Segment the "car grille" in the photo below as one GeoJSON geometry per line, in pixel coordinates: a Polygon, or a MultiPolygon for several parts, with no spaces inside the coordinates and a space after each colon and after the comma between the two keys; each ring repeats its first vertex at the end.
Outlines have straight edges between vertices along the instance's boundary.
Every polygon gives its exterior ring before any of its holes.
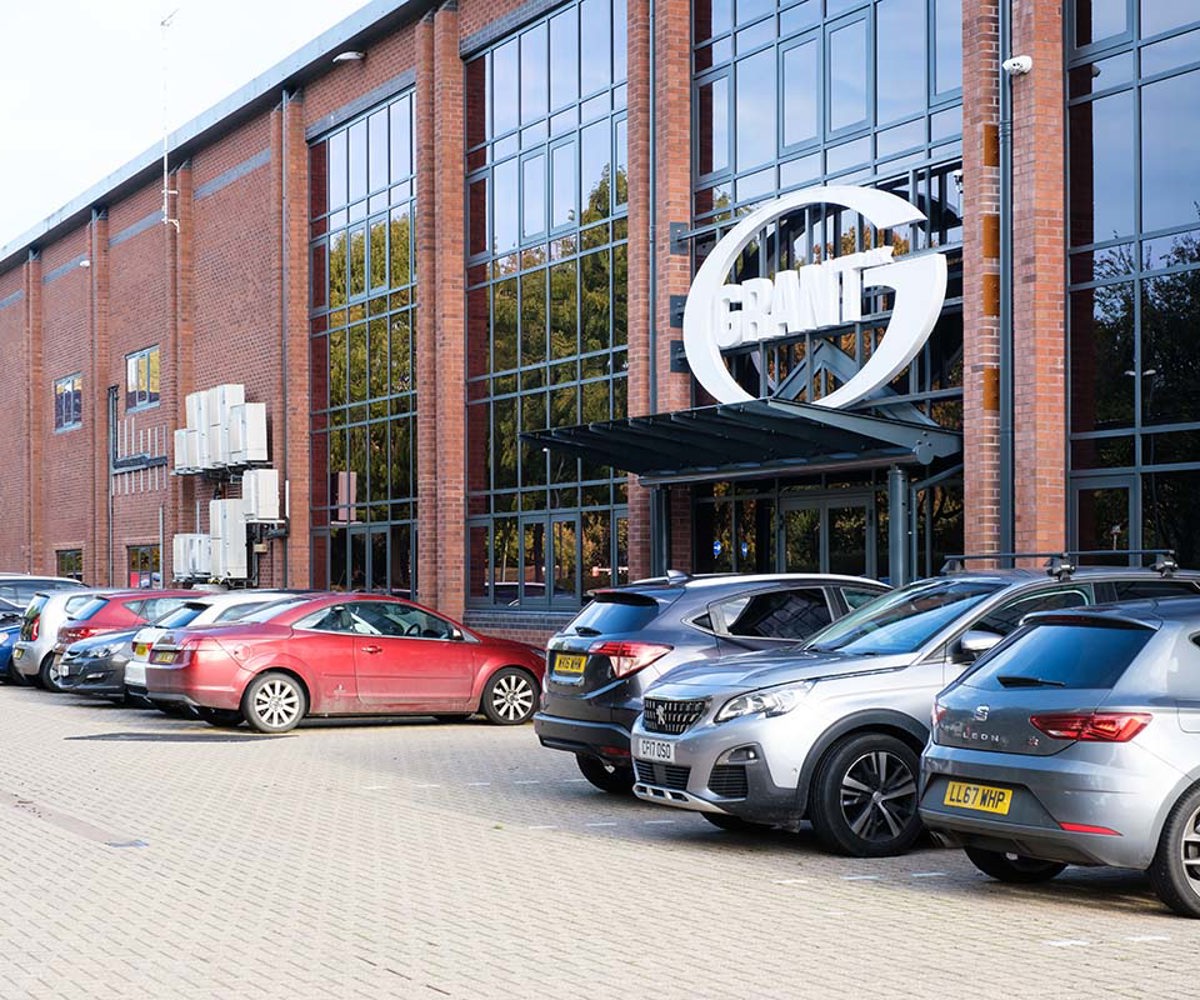
{"type": "Polygon", "coordinates": [[[708,784],[709,790],[720,797],[729,798],[746,798],[748,794],[748,785],[746,769],[744,765],[716,765],[712,770],[708,784]]]}
{"type": "Polygon", "coordinates": [[[681,701],[651,698],[644,700],[643,719],[643,727],[650,732],[673,734],[683,733],[701,717],[707,704],[706,700],[681,701]]]}
{"type": "Polygon", "coordinates": [[[690,776],[690,767],[664,764],[641,760],[635,760],[635,764],[638,781],[675,790],[685,790],[690,776]]]}

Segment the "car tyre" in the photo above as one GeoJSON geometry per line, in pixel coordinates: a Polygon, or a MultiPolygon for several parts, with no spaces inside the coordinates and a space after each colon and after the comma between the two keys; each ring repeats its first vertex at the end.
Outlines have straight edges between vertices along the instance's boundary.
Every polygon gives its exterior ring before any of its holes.
{"type": "Polygon", "coordinates": [[[197,709],[200,720],[218,728],[237,728],[245,721],[240,711],[202,707],[197,709]]]}
{"type": "Polygon", "coordinates": [[[304,718],[308,707],[308,698],[303,686],[295,677],[280,671],[268,671],[259,675],[247,686],[242,699],[241,713],[251,728],[261,733],[276,734],[290,731],[304,718]]]}
{"type": "Polygon", "coordinates": [[[760,832],[767,828],[764,825],[732,815],[720,813],[700,812],[704,819],[719,829],[727,832],[742,833],[760,832]]]}
{"type": "Polygon", "coordinates": [[[59,682],[59,672],[57,668],[58,657],[53,653],[49,653],[43,660],[39,669],[38,682],[45,690],[55,693],[62,693],[66,690],[59,682]]]}
{"type": "Polygon", "coordinates": [[[1171,810],[1164,825],[1154,859],[1148,872],[1152,886],[1163,903],[1180,915],[1196,918],[1200,916],[1200,787],[1196,787],[1184,795],[1171,810]]]}
{"type": "Polygon", "coordinates": [[[586,754],[576,754],[576,760],[579,771],[594,787],[611,794],[626,795],[632,794],[635,777],[632,767],[620,766],[586,754]]]}
{"type": "Polygon", "coordinates": [[[982,872],[997,880],[1013,884],[1033,884],[1051,880],[1063,871],[1067,866],[1062,863],[1032,858],[1012,853],[1006,853],[969,847],[964,849],[970,861],[982,872]]]}
{"type": "Polygon", "coordinates": [[[865,733],[850,737],[835,745],[819,767],[815,781],[809,816],[819,842],[830,851],[857,857],[882,857],[902,854],[912,847],[923,829],[917,810],[919,761],[916,752],[899,738],[883,733],[865,733]]]}
{"type": "Polygon", "coordinates": [[[506,667],[496,672],[485,685],[481,705],[482,710],[490,722],[499,725],[519,725],[529,721],[535,712],[538,700],[538,685],[533,676],[525,670],[514,667],[506,667]]]}

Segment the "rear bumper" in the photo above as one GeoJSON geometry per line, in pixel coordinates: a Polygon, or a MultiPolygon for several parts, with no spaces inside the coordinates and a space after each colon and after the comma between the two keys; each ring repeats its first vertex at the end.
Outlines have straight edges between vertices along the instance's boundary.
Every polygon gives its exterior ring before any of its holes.
{"type": "Polygon", "coordinates": [[[591,756],[628,765],[630,756],[630,731],[615,722],[585,721],[559,717],[540,712],[535,715],[533,720],[535,732],[544,747],[591,756]]]}
{"type": "MultiPolygon", "coordinates": [[[[241,690],[227,682],[223,683],[193,675],[194,671],[187,667],[163,667],[148,665],[146,669],[145,697],[153,701],[180,703],[193,706],[232,710],[240,709],[241,690]]],[[[141,694],[131,686],[126,686],[131,692],[141,694]]]]}

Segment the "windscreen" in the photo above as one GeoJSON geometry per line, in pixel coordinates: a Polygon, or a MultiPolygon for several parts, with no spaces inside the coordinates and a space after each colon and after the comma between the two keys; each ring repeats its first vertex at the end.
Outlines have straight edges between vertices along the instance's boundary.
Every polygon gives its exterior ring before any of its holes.
{"type": "Polygon", "coordinates": [[[295,609],[313,600],[311,596],[305,596],[271,602],[237,619],[237,623],[248,622],[266,622],[287,611],[295,609]]]}
{"type": "Polygon", "coordinates": [[[864,654],[914,653],[939,632],[969,610],[1003,587],[1002,583],[991,581],[947,580],[921,582],[887,594],[840,619],[810,638],[803,648],[812,651],[837,651],[864,654]]]}
{"type": "Polygon", "coordinates": [[[1036,625],[984,660],[963,681],[963,685],[982,690],[1003,690],[1018,687],[1053,687],[1075,689],[1110,689],[1155,633],[1145,627],[1080,624],[1036,625]]]}
{"type": "Polygon", "coordinates": [[[659,610],[659,605],[653,598],[640,594],[615,592],[609,593],[602,592],[578,614],[565,631],[588,635],[628,633],[638,631],[654,620],[659,610]]]}
{"type": "Polygon", "coordinates": [[[153,623],[156,627],[172,629],[186,627],[206,609],[207,605],[201,602],[189,602],[169,611],[153,623]]]}

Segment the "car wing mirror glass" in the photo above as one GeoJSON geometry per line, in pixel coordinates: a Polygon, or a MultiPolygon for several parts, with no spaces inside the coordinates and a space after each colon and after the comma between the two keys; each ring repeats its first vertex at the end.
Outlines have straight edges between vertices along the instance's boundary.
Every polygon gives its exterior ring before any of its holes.
{"type": "Polygon", "coordinates": [[[973,629],[964,633],[959,642],[959,649],[964,659],[974,660],[998,644],[1003,639],[1001,635],[987,630],[973,629]]]}
{"type": "Polygon", "coordinates": [[[448,638],[453,641],[465,641],[465,635],[461,629],[457,627],[451,627],[448,638]]]}

